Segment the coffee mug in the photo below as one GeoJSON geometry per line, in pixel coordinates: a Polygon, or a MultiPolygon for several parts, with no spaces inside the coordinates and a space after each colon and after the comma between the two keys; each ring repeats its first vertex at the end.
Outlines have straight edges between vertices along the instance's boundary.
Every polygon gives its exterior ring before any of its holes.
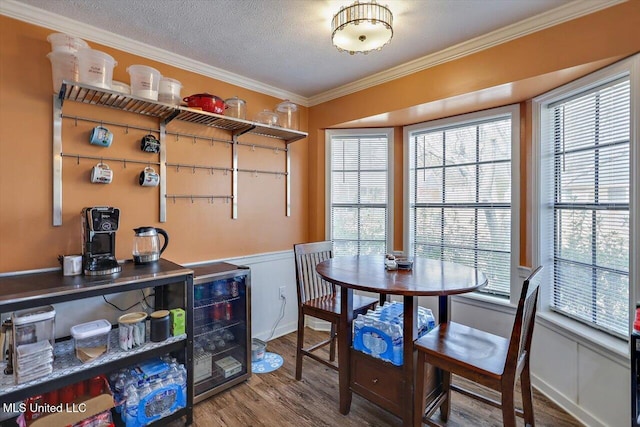
{"type": "Polygon", "coordinates": [[[154,135],[148,134],[142,138],[141,143],[141,150],[145,152],[158,153],[160,149],[160,142],[156,139],[154,135]]]}
{"type": "Polygon", "coordinates": [[[63,276],[71,276],[78,275],[82,273],[82,255],[69,255],[67,256],[63,256],[63,276]]]}
{"type": "Polygon", "coordinates": [[[91,175],[91,183],[97,183],[108,184],[112,182],[113,176],[113,172],[107,164],[101,162],[92,168],[91,175]]]}
{"type": "Polygon", "coordinates": [[[158,185],[160,178],[159,174],[155,172],[155,171],[152,167],[148,166],[140,173],[139,180],[139,184],[142,186],[154,187],[158,185]]]}
{"type": "Polygon", "coordinates": [[[113,138],[113,133],[106,128],[102,126],[96,126],[91,132],[89,140],[91,144],[100,146],[104,147],[108,147],[111,145],[113,138]]]}

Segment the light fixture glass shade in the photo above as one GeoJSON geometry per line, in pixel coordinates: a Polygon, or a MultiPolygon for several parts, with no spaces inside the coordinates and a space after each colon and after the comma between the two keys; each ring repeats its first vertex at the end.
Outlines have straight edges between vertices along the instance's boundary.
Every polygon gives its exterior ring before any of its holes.
{"type": "Polygon", "coordinates": [[[366,53],[372,50],[379,50],[390,41],[393,35],[393,17],[391,11],[385,6],[380,5],[375,2],[367,2],[361,3],[357,1],[351,5],[343,8],[332,18],[332,42],[341,51],[347,51],[351,54],[358,53],[366,53]]]}

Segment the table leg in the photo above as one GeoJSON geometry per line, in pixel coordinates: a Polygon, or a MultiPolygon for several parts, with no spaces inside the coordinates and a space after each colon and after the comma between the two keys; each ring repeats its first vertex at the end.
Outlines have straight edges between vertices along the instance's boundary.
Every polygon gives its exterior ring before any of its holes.
{"type": "Polygon", "coordinates": [[[404,397],[403,402],[403,415],[402,417],[404,426],[413,426],[414,409],[413,405],[414,401],[415,380],[415,373],[417,361],[417,353],[414,349],[414,341],[418,338],[417,313],[417,300],[410,296],[404,296],[404,310],[403,314],[404,318],[403,327],[403,341],[404,345],[403,352],[403,366],[404,388],[403,393],[404,397]]]}
{"type": "Polygon", "coordinates": [[[448,298],[445,294],[445,296],[439,296],[438,301],[439,299],[438,306],[438,316],[439,324],[442,324],[447,322],[448,318],[448,298]]]}
{"type": "Polygon", "coordinates": [[[350,389],[350,371],[351,367],[350,360],[350,351],[352,340],[353,301],[353,290],[345,287],[341,287],[341,312],[338,333],[338,354],[339,376],[339,388],[340,412],[345,415],[349,413],[352,399],[352,393],[350,389]]]}

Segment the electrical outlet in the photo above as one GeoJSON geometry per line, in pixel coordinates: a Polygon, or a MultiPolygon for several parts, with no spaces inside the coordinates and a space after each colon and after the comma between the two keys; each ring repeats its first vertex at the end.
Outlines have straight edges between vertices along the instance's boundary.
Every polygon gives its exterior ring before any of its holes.
{"type": "Polygon", "coordinates": [[[284,299],[286,298],[285,291],[286,286],[280,286],[279,289],[279,297],[280,299],[284,299]]]}

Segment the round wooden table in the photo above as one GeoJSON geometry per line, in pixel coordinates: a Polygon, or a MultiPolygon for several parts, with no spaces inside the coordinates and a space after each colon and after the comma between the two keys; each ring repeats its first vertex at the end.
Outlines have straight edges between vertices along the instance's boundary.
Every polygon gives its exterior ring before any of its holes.
{"type": "MultiPolygon", "coordinates": [[[[439,296],[438,318],[441,323],[448,320],[448,296],[475,291],[488,283],[487,277],[479,270],[458,264],[419,257],[415,257],[412,270],[402,270],[386,271],[384,264],[384,256],[345,256],[332,258],[317,264],[316,270],[324,279],[341,287],[341,317],[338,332],[338,345],[340,412],[345,414],[349,413],[352,395],[354,391],[402,418],[404,426],[413,424],[413,394],[415,379],[415,355],[413,343],[417,338],[417,296],[439,296]],[[403,295],[404,336],[403,365],[399,367],[352,349],[352,310],[353,290],[369,291],[385,295],[403,295]]],[[[439,384],[434,383],[433,388],[438,388],[439,384]]]]}

